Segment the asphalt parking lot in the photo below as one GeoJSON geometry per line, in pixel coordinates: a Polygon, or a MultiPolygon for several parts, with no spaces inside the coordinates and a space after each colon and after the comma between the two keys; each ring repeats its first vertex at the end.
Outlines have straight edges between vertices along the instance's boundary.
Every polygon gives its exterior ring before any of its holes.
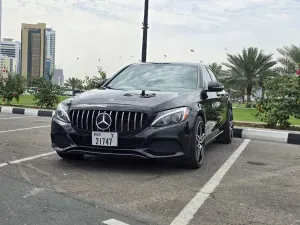
{"type": "Polygon", "coordinates": [[[115,159],[100,157],[88,157],[84,160],[68,162],[58,157],[52,150],[50,144],[50,118],[26,116],[0,113],[0,224],[6,225],[63,224],[81,225],[85,224],[134,225],[155,224],[159,225],[246,224],[300,224],[300,147],[296,145],[291,145],[251,140],[235,139],[231,145],[211,144],[207,150],[204,166],[198,170],[188,170],[180,168],[170,162],[163,161],[157,162],[129,159],[115,159]]]}

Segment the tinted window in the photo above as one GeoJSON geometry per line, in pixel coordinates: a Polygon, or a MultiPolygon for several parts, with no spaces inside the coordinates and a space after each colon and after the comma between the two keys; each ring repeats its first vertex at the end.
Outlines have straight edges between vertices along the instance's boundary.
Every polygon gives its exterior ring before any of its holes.
{"type": "Polygon", "coordinates": [[[212,80],[206,68],[204,66],[202,70],[203,72],[203,83],[204,87],[207,87],[209,81],[213,81],[212,80]]]}
{"type": "Polygon", "coordinates": [[[207,68],[208,71],[211,77],[212,81],[217,82],[218,81],[216,77],[210,68],[207,68]]]}
{"type": "Polygon", "coordinates": [[[127,68],[115,77],[108,85],[110,87],[114,89],[122,89],[153,90],[170,90],[168,91],[185,90],[196,89],[198,82],[198,74],[196,66],[184,65],[160,64],[141,64],[137,65],[132,65],[127,68]]]}

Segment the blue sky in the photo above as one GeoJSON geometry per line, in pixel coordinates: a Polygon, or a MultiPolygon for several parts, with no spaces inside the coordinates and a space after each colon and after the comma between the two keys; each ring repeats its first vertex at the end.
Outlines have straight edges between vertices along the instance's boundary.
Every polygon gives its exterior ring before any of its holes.
{"type": "MultiPolygon", "coordinates": [[[[243,47],[255,46],[263,50],[267,53],[274,53],[274,60],[278,55],[276,49],[285,45],[295,44],[300,46],[300,0],[149,0],[150,4],[149,16],[148,61],[188,61],[197,62],[202,61],[206,64],[216,62],[220,63],[226,61],[226,53],[240,53],[243,47]],[[195,49],[194,54],[189,49],[195,49]]],[[[20,33],[21,23],[33,23],[44,22],[57,31],[56,44],[56,61],[57,67],[63,68],[66,77],[75,77],[82,78],[86,75],[90,76],[97,75],[97,66],[101,65],[110,76],[127,64],[138,61],[141,56],[141,47],[143,11],[144,0],[49,0],[45,1],[35,0],[3,0],[2,37],[8,37],[20,40],[20,33]]]]}

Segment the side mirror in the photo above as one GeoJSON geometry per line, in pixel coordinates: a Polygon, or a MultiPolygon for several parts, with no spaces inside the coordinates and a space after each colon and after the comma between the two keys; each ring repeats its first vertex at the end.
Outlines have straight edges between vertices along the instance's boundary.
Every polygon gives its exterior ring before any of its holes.
{"type": "Polygon", "coordinates": [[[216,82],[210,81],[208,84],[208,88],[207,92],[220,92],[224,90],[224,88],[223,84],[222,84],[218,82],[216,82]]]}

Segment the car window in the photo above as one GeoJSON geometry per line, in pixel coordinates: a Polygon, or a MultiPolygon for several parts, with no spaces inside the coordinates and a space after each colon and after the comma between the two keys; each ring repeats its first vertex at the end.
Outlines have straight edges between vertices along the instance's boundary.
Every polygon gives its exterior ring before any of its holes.
{"type": "Polygon", "coordinates": [[[158,90],[156,91],[164,90],[175,91],[179,89],[182,90],[186,89],[188,90],[197,88],[198,80],[198,70],[197,66],[189,65],[183,65],[161,64],[139,64],[135,65],[132,65],[128,67],[119,74],[113,79],[109,82],[108,87],[114,89],[153,90],[158,90]]]}
{"type": "Polygon", "coordinates": [[[203,84],[205,88],[207,88],[208,82],[212,81],[212,80],[206,68],[204,67],[202,68],[203,76],[203,84]]]}
{"type": "Polygon", "coordinates": [[[207,68],[208,71],[211,77],[212,81],[217,82],[218,82],[217,78],[216,77],[210,68],[207,68]]]}

